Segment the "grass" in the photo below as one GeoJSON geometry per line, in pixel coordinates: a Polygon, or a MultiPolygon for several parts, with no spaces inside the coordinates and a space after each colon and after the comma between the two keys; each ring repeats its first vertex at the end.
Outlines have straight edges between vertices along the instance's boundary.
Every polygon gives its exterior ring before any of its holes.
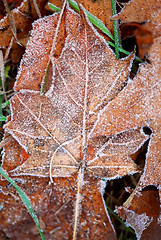
{"type": "Polygon", "coordinates": [[[42,240],[45,240],[45,238],[43,234],[43,232],[41,228],[37,217],[33,210],[31,203],[29,199],[26,194],[22,191],[14,181],[14,180],[9,177],[0,166],[0,172],[4,178],[14,186],[23,202],[25,205],[27,209],[31,215],[38,229],[42,240]]]}
{"type": "MultiPolygon", "coordinates": [[[[9,103],[9,101],[6,101],[5,103],[5,97],[3,92],[2,83],[2,79],[0,76],[0,127],[2,127],[3,123],[1,122],[6,121],[7,117],[5,116],[10,114],[10,111],[8,107],[9,103]]],[[[9,73],[10,68],[7,64],[5,67],[4,76],[6,80],[5,84],[5,88],[7,87],[8,81],[7,81],[9,78],[8,71],[9,73]]]]}
{"type": "MultiPolygon", "coordinates": [[[[112,40],[107,42],[110,46],[114,47],[116,56],[119,60],[120,54],[120,52],[123,53],[128,56],[130,53],[122,48],[121,46],[120,39],[120,33],[117,20],[113,20],[113,23],[114,37],[111,33],[103,23],[103,22],[90,13],[86,10],[85,11],[91,23],[95,25],[98,28],[112,40]]],[[[7,181],[8,181],[14,186],[25,205],[27,209],[31,215],[39,231],[42,240],[46,240],[44,236],[37,217],[33,210],[31,203],[29,199],[26,195],[19,187],[4,171],[0,166],[0,172],[7,181]]],[[[7,121],[7,117],[10,113],[10,111],[8,107],[9,103],[9,100],[5,102],[3,91],[1,91],[0,98],[0,123],[2,128],[3,122],[7,121]]],[[[122,227],[127,234],[128,236],[128,232],[131,232],[134,236],[132,239],[135,239],[135,233],[134,232],[131,228],[125,226],[124,222],[122,221],[114,211],[108,204],[108,200],[106,201],[108,212],[112,215],[120,222],[122,227]]],[[[69,4],[78,12],[79,12],[79,8],[76,2],[72,1],[73,0],[68,0],[69,4]]],[[[111,0],[112,8],[112,12],[114,16],[117,12],[116,11],[116,4],[115,0],[111,0]]],[[[49,2],[49,7],[53,10],[59,12],[61,9],[50,3],[49,2]]],[[[9,79],[8,72],[9,72],[9,68],[7,65],[5,68],[5,75],[6,79],[9,79]]],[[[141,58],[135,57],[136,61],[142,62],[141,58]]],[[[2,82],[0,79],[0,87],[2,90],[2,82]]],[[[123,238],[119,238],[125,240],[126,238],[127,237],[123,238]]],[[[2,206],[0,206],[0,211],[2,208],[2,206]]]]}

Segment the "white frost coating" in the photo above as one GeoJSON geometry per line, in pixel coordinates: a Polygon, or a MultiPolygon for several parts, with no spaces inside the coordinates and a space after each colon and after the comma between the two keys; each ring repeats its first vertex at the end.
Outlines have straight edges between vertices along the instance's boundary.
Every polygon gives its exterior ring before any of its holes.
{"type": "Polygon", "coordinates": [[[144,171],[143,172],[140,179],[140,182],[144,183],[145,185],[148,184],[149,186],[149,182],[146,183],[146,177],[147,167],[148,159],[148,155],[150,151],[150,147],[153,139],[153,132],[150,137],[150,140],[148,145],[147,150],[145,161],[144,171]]]}
{"type": "MultiPolygon", "coordinates": [[[[23,7],[24,3],[28,1],[29,0],[22,0],[24,1],[20,4],[21,5],[16,8],[12,10],[12,12],[17,14],[18,13],[21,11],[20,8],[23,7]]],[[[5,17],[0,20],[0,30],[3,29],[1,26],[2,23],[5,22],[6,18],[8,18],[8,15],[5,16],[5,17]]]]}
{"type": "Polygon", "coordinates": [[[151,223],[153,221],[153,217],[150,217],[145,214],[147,213],[140,214],[140,215],[136,213],[131,210],[126,209],[127,214],[126,216],[126,220],[127,224],[128,224],[134,229],[137,236],[137,240],[140,240],[142,234],[144,230],[148,228],[148,227],[151,223]]]}
{"type": "MultiPolygon", "coordinates": [[[[59,74],[61,79],[62,80],[64,89],[58,89],[61,91],[57,91],[61,94],[57,97],[53,98],[53,103],[54,101],[56,102],[54,106],[58,103],[62,106],[61,110],[65,105],[67,113],[65,112],[63,117],[66,121],[65,123],[61,123],[61,124],[67,126],[66,128],[68,131],[69,118],[73,116],[71,115],[70,114],[70,110],[68,113],[68,104],[71,104],[67,102],[66,103],[66,99],[72,99],[75,104],[75,105],[79,106],[84,107],[84,108],[83,125],[81,121],[80,127],[84,126],[83,127],[83,131],[84,141],[83,145],[85,146],[86,142],[86,137],[87,131],[86,127],[88,116],[88,107],[87,105],[88,101],[87,96],[89,92],[89,89],[92,93],[92,88],[99,88],[99,86],[98,81],[94,82],[94,77],[89,80],[90,76],[90,74],[94,72],[95,71],[94,67],[90,72],[89,69],[89,65],[90,58],[88,58],[87,51],[86,52],[86,62],[83,61],[83,57],[79,55],[76,51],[76,47],[73,42],[73,46],[71,43],[71,49],[79,61],[80,61],[82,65],[85,63],[86,73],[86,79],[84,79],[81,75],[82,71],[78,69],[78,73],[76,72],[74,66],[75,68],[74,62],[71,67],[66,70],[64,74],[59,74]],[[79,96],[79,89],[78,89],[73,93],[77,92],[78,98],[74,98],[76,94],[72,95],[68,87],[65,76],[67,75],[67,71],[69,75],[70,71],[78,77],[81,78],[82,82],[86,82],[82,84],[84,86],[83,90],[85,90],[84,98],[83,100],[84,106],[81,103],[81,93],[79,96]],[[88,85],[90,81],[92,82],[91,86],[88,85]],[[67,98],[64,100],[65,96],[67,98]],[[62,95],[62,91],[64,91],[63,93],[62,95]]],[[[84,183],[82,170],[80,168],[78,175],[78,186],[76,198],[75,215],[74,233],[73,238],[74,240],[77,232],[77,227],[79,226],[78,219],[80,214],[81,208],[81,203],[82,197],[80,191],[84,183]]],[[[98,71],[101,66],[103,65],[100,64],[104,64],[104,60],[103,55],[100,54],[99,58],[96,62],[95,58],[96,53],[92,53],[91,55],[94,66],[98,71]],[[101,59],[100,63],[99,60],[100,59],[101,59]],[[98,60],[99,63],[97,63],[98,60]]],[[[56,81],[56,71],[60,72],[59,71],[59,67],[54,67],[53,81],[50,89],[46,95],[50,98],[52,98],[52,95],[54,91],[54,81],[56,81]]],[[[41,116],[41,105],[40,107],[40,111],[38,115],[39,116],[34,116],[38,124],[51,136],[53,136],[51,134],[48,130],[46,126],[44,127],[40,120],[41,116]]],[[[109,91],[111,91],[114,86],[115,88],[116,82],[121,75],[122,73],[122,76],[126,77],[126,71],[125,73],[123,66],[121,69],[121,73],[120,75],[118,74],[115,80],[109,87],[109,91]]],[[[67,49],[68,51],[68,37],[66,40],[65,46],[61,54],[60,59],[62,56],[62,60],[61,64],[62,64],[64,68],[68,65],[69,68],[69,64],[64,65],[66,64],[62,61],[64,61],[65,57],[70,57],[66,55],[63,60],[63,55],[67,49]]],[[[59,143],[54,153],[52,158],[54,159],[55,156],[58,151],[58,150],[69,143],[71,141],[64,141],[64,142],[59,145],[59,143]]],[[[107,48],[112,52],[112,51],[106,43],[104,39],[101,37],[99,35],[92,25],[88,22],[89,24],[92,28],[94,32],[104,44],[106,44],[107,48]]],[[[62,164],[55,164],[55,167],[69,168],[73,168],[77,169],[76,166],[60,165],[62,164]]],[[[97,166],[90,166],[86,168],[95,168],[97,172],[97,168],[110,168],[110,166],[99,166],[95,165],[97,166]]],[[[94,44],[91,46],[93,47],[97,44],[96,48],[101,46],[101,45],[97,39],[94,44]]],[[[125,164],[121,166],[119,165],[115,165],[117,166],[113,166],[113,168],[126,168],[125,164]]],[[[57,113],[58,111],[57,117],[61,116],[61,120],[62,120],[62,116],[60,113],[60,109],[58,106],[57,113]]],[[[121,145],[119,146],[125,145],[129,146],[128,145],[127,143],[119,143],[115,144],[115,143],[112,145],[121,145]]],[[[101,110],[98,115],[97,120],[95,123],[96,124],[99,119],[100,114],[104,113],[101,110]]],[[[103,186],[105,183],[104,181],[101,186],[101,192],[103,196],[103,186]]],[[[77,116],[76,107],[71,110],[75,113],[74,117],[76,114],[77,116]]],[[[39,50],[37,47],[35,50],[35,54],[39,54],[39,50]]],[[[89,43],[86,38],[86,49],[89,51],[90,48],[87,49],[87,46],[89,43]]],[[[111,75],[109,76],[115,75],[116,73],[113,68],[111,75]]],[[[108,91],[107,91],[103,99],[106,98],[109,93],[108,91]]],[[[102,148],[101,151],[103,151],[107,145],[106,143],[102,148]]],[[[95,72],[97,73],[98,80],[100,78],[101,74],[99,76],[99,72],[95,72]]],[[[95,125],[94,126],[92,130],[88,136],[89,139],[90,135],[94,129],[95,125]]],[[[58,173],[62,173],[60,169],[57,169],[58,173]]],[[[102,73],[106,72],[107,69],[103,69],[102,73]]],[[[115,174],[115,178],[119,177],[121,176],[115,174]]],[[[101,152],[102,156],[104,156],[108,154],[102,153],[101,152]]],[[[73,160],[77,163],[76,159],[73,156],[73,160]]],[[[29,108],[28,109],[31,115],[33,115],[29,108]]],[[[26,134],[25,132],[26,136],[31,136],[31,134],[26,134]]],[[[41,170],[43,167],[45,170],[45,166],[41,166],[41,170]]],[[[44,38],[41,34],[40,39],[44,38]]],[[[110,219],[107,212],[107,215],[110,222],[110,219]]],[[[72,61],[72,57],[68,59],[72,61]]],[[[85,225],[86,223],[84,220],[83,224],[85,225]]],[[[26,64],[30,64],[30,61],[26,64]]],[[[57,60],[53,60],[54,63],[57,60]]],[[[114,177],[110,178],[114,180],[114,177]]],[[[104,199],[103,201],[104,205],[105,205],[104,199]]],[[[57,140],[53,137],[55,141],[57,140]]],[[[89,112],[92,113],[92,110],[89,112]]],[[[94,96],[95,98],[98,96],[94,96]]],[[[131,144],[133,143],[131,140],[131,144]]],[[[73,140],[72,138],[71,143],[73,140]]],[[[81,85],[80,88],[82,87],[81,85]]],[[[21,103],[24,105],[22,102],[21,103]]],[[[98,152],[99,154],[99,149],[98,152]]],[[[112,222],[111,225],[112,227],[112,222]]]]}
{"type": "Polygon", "coordinates": [[[114,232],[115,232],[115,229],[112,222],[107,209],[105,201],[103,197],[105,190],[107,179],[104,181],[102,180],[99,182],[100,186],[100,190],[103,202],[105,211],[109,221],[114,232]]]}
{"type": "Polygon", "coordinates": [[[94,110],[96,110],[101,104],[102,106],[102,104],[104,100],[111,92],[115,86],[118,80],[122,74],[122,72],[120,72],[115,79],[115,80],[110,87],[107,92],[103,97],[101,100],[101,102],[96,106],[94,110]]]}
{"type": "MultiPolygon", "coordinates": [[[[101,36],[93,25],[89,20],[87,15],[84,10],[86,9],[80,4],[80,5],[84,12],[86,19],[87,22],[90,26],[98,38],[102,40],[106,45],[107,47],[111,52],[112,53],[114,54],[114,52],[107,43],[103,36],[101,36]]],[[[100,21],[103,23],[101,20],[100,21]]]]}
{"type": "MultiPolygon", "coordinates": [[[[123,166],[119,165],[115,165],[117,166],[88,166],[88,169],[99,169],[100,168],[105,169],[109,169],[113,168],[116,169],[114,168],[119,169],[117,168],[124,169],[128,169],[128,166],[122,165],[123,166]]],[[[108,160],[107,159],[107,161],[108,161],[108,160]]]]}
{"type": "Polygon", "coordinates": [[[161,227],[161,214],[160,214],[157,220],[157,222],[161,227]]]}
{"type": "MultiPolygon", "coordinates": [[[[36,71],[41,73],[42,71],[41,67],[39,67],[39,65],[44,57],[47,55],[50,49],[49,48],[47,44],[45,48],[44,46],[43,40],[49,41],[48,39],[48,35],[52,32],[53,32],[52,18],[50,18],[60,14],[58,13],[53,13],[52,15],[43,17],[43,18],[37,20],[32,23],[32,27],[31,36],[27,44],[26,50],[24,55],[20,63],[19,70],[16,78],[15,87],[19,78],[23,76],[22,75],[24,71],[25,68],[27,72],[27,66],[29,69],[29,73],[30,71],[30,67],[34,65],[36,71]],[[35,66],[38,65],[38,68],[35,66]],[[46,24],[48,24],[47,28],[46,24]]],[[[25,79],[26,84],[27,82],[31,83],[34,77],[33,76],[31,71],[25,79]]]]}
{"type": "Polygon", "coordinates": [[[131,129],[131,131],[122,131],[121,133],[112,135],[110,139],[103,145],[97,150],[93,158],[87,162],[87,169],[90,173],[93,172],[93,174],[98,175],[104,178],[106,178],[108,173],[111,169],[111,171],[117,169],[121,175],[122,172],[129,174],[136,172],[138,172],[138,170],[132,159],[129,157],[131,154],[136,152],[145,142],[149,137],[149,135],[147,135],[143,134],[142,131],[139,132],[136,127],[135,129],[131,129]],[[118,161],[115,160],[118,159],[118,161]]]}

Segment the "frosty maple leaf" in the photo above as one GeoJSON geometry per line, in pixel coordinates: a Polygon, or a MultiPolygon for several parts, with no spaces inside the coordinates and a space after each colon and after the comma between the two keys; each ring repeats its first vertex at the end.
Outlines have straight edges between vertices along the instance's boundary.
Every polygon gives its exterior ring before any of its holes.
{"type": "MultiPolygon", "coordinates": [[[[129,156],[134,152],[145,142],[147,138],[139,126],[125,129],[108,134],[104,134],[106,124],[104,121],[98,130],[98,124],[101,118],[106,117],[106,113],[105,109],[127,84],[131,65],[134,54],[123,60],[117,60],[113,53],[104,41],[92,27],[81,10],[81,18],[68,8],[64,14],[62,26],[67,29],[61,31],[65,40],[62,47],[58,55],[49,55],[53,35],[48,35],[48,41],[51,41],[49,46],[46,51],[46,45],[42,44],[42,49],[37,47],[34,51],[43,54],[44,52],[45,62],[41,69],[40,63],[42,61],[37,58],[38,54],[34,56],[33,47],[35,44],[34,40],[40,39],[44,43],[42,35],[46,23],[46,28],[50,27],[52,34],[54,30],[50,23],[52,18],[56,21],[59,14],[36,22],[37,26],[41,23],[41,27],[37,29],[38,36],[33,31],[34,41],[31,36],[27,52],[23,59],[17,81],[16,86],[17,90],[24,88],[24,90],[19,91],[11,100],[11,121],[5,126],[6,132],[10,133],[23,149],[27,152],[28,156],[27,160],[21,165],[10,170],[7,166],[7,158],[8,154],[5,150],[3,165],[11,175],[21,179],[21,175],[27,175],[26,180],[30,174],[32,179],[43,177],[49,177],[49,170],[52,177],[55,177],[55,181],[51,189],[57,193],[56,198],[56,207],[53,209],[61,213],[56,223],[55,229],[53,230],[52,239],[60,239],[62,233],[64,238],[72,239],[96,239],[115,238],[111,225],[105,212],[102,194],[103,182],[101,178],[109,179],[118,177],[138,171],[137,167],[129,156]],[[53,76],[47,91],[44,96],[40,96],[40,91],[26,90],[31,89],[38,90],[47,66],[50,57],[49,71],[52,65],[53,76]],[[31,84],[32,80],[38,77],[39,73],[43,73],[36,82],[36,87],[31,84]],[[69,199],[64,204],[62,195],[66,196],[69,192],[69,199]],[[58,209],[63,209],[67,216],[64,221],[62,218],[62,212],[58,209]],[[77,20],[74,24],[70,20],[72,16],[77,20]],[[75,32],[68,31],[74,26],[75,32]],[[93,132],[97,133],[96,137],[92,136],[93,132]],[[66,203],[71,202],[70,206],[66,203]],[[37,65],[33,70],[33,66],[37,65]]],[[[109,125],[113,126],[112,121],[109,125]]]]}

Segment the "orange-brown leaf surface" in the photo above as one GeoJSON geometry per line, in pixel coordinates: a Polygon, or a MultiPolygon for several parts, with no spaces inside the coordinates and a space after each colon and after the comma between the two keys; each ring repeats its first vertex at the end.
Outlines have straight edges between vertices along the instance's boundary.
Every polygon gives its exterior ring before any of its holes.
{"type": "MultiPolygon", "coordinates": [[[[34,20],[38,18],[38,16],[32,1],[27,1],[23,1],[22,2],[19,7],[16,8],[11,11],[13,17],[17,32],[18,36],[18,39],[25,38],[28,33],[30,29],[31,31],[31,25],[34,20]]],[[[0,24],[1,27],[0,32],[0,37],[1,35],[0,42],[0,47],[3,48],[9,45],[9,43],[13,35],[12,30],[8,14],[5,17],[1,19],[0,24]]],[[[38,6],[44,5],[45,7],[46,0],[39,0],[38,2],[38,6]]],[[[45,12],[43,8],[41,8],[42,14],[46,13],[45,12]]]]}
{"type": "Polygon", "coordinates": [[[104,114],[100,116],[93,134],[95,136],[99,136],[99,128],[104,124],[104,128],[101,129],[101,133],[106,134],[111,134],[140,126],[147,126],[151,128],[153,132],[152,138],[150,144],[148,151],[145,171],[142,179],[143,185],[150,184],[158,186],[161,180],[161,162],[160,158],[161,154],[160,143],[161,116],[160,110],[161,106],[161,90],[161,74],[160,70],[161,56],[160,43],[161,45],[161,37],[155,39],[155,41],[150,51],[150,59],[151,63],[143,64],[140,69],[137,75],[131,83],[112,101],[104,109],[104,114]]]}
{"type": "MultiPolygon", "coordinates": [[[[38,216],[40,223],[46,239],[50,240],[55,239],[72,239],[73,235],[73,225],[74,221],[73,217],[77,191],[77,175],[73,173],[72,177],[61,178],[63,177],[54,178],[54,183],[50,186],[48,178],[30,176],[16,177],[17,183],[30,199],[35,212],[38,216]]],[[[81,190],[82,202],[82,210],[79,217],[79,223],[82,222],[77,232],[78,236],[77,239],[83,239],[81,238],[91,239],[100,238],[98,237],[104,238],[108,237],[115,240],[115,235],[109,221],[102,198],[102,194],[97,191],[100,186],[100,179],[90,177],[86,177],[84,184],[81,190]]],[[[0,199],[3,199],[2,208],[0,217],[1,227],[8,237],[12,239],[19,239],[23,237],[23,239],[40,239],[40,237],[36,227],[30,215],[28,214],[24,205],[13,187],[8,184],[4,181],[1,181],[3,191],[0,194],[0,199]]],[[[5,148],[5,159],[11,159],[10,153],[7,148],[10,147],[10,151],[19,154],[16,159],[19,166],[18,159],[23,159],[22,149],[18,143],[12,138],[10,140],[11,145],[8,144],[5,148]]]]}
{"type": "Polygon", "coordinates": [[[144,26],[148,31],[152,32],[154,38],[160,36],[161,29],[160,25],[161,21],[161,1],[159,0],[143,0],[145,1],[139,0],[133,0],[123,5],[126,7],[115,17],[113,18],[118,19],[119,19],[123,22],[138,22],[145,23],[144,26]]]}
{"type": "MultiPolygon", "coordinates": [[[[17,0],[15,1],[11,0],[7,0],[8,5],[10,9],[11,10],[15,8],[16,8],[21,4],[22,0],[17,0]]],[[[0,19],[1,19],[6,15],[6,11],[4,5],[3,0],[0,0],[0,19]]]]}
{"type": "MultiPolygon", "coordinates": [[[[33,1],[28,0],[26,1],[7,1],[11,13],[6,14],[0,21],[0,48],[5,49],[7,52],[7,48],[12,49],[11,52],[12,63],[18,63],[20,60],[24,51],[24,45],[26,48],[26,44],[27,42],[29,37],[29,33],[32,28],[32,22],[39,17],[38,16],[38,15],[34,5],[33,1]],[[13,35],[13,24],[15,27],[15,32],[13,35]],[[17,39],[15,39],[14,35],[17,35],[17,39]],[[14,38],[14,41],[12,41],[12,38],[14,38]]],[[[48,13],[46,9],[45,10],[45,5],[47,1],[48,0],[38,0],[37,5],[39,9],[42,16],[43,16],[48,13]]],[[[4,5],[2,2],[1,4],[4,10],[5,9],[4,5]]]]}
{"type": "MultiPolygon", "coordinates": [[[[55,30],[54,24],[58,22],[59,14],[39,20],[35,24],[26,52],[21,63],[15,87],[18,92],[11,100],[11,121],[6,124],[5,129],[12,137],[4,148],[3,163],[3,168],[7,170],[8,174],[18,180],[20,186],[31,200],[35,210],[40,219],[47,239],[115,239],[115,235],[104,206],[103,195],[104,179],[111,179],[134,173],[140,170],[130,157],[149,137],[143,132],[141,123],[136,126],[130,125],[112,133],[105,132],[106,121],[109,123],[105,109],[128,88],[128,77],[134,54],[123,60],[118,60],[105,42],[87,20],[81,9],[81,17],[68,8],[64,13],[60,27],[62,38],[58,35],[56,48],[51,52],[55,30]],[[40,93],[40,88],[43,84],[45,74],[48,86],[43,96],[40,93]],[[15,162],[12,153],[10,156],[8,148],[15,152],[15,162]],[[102,118],[106,120],[98,128],[98,124],[102,118]],[[47,32],[45,41],[44,30],[46,25],[47,32]],[[52,183],[49,185],[49,176],[52,183]]],[[[1,225],[8,235],[14,239],[18,239],[24,231],[22,224],[26,227],[25,222],[29,224],[26,240],[32,231],[31,239],[39,239],[33,229],[33,224],[30,217],[23,214],[24,209],[12,190],[4,186],[1,195],[1,199],[8,194],[8,200],[4,202],[1,212],[2,219],[6,219],[1,225]],[[6,212],[14,197],[13,204],[18,208],[6,212]],[[15,215],[9,218],[12,211],[17,211],[15,215]],[[14,223],[16,230],[12,231],[14,223]]]]}
{"type": "MultiPolygon", "coordinates": [[[[139,183],[137,192],[140,189],[149,185],[153,185],[157,187],[159,192],[158,196],[160,196],[161,172],[161,147],[160,149],[161,140],[160,136],[161,130],[161,115],[160,111],[161,105],[161,74],[160,70],[161,56],[160,46],[161,42],[161,37],[155,39],[155,41],[150,50],[150,59],[151,63],[142,65],[137,75],[129,85],[112,101],[108,105],[104,110],[104,115],[100,116],[96,127],[93,134],[96,137],[98,134],[99,128],[104,124],[104,128],[100,132],[106,135],[107,134],[111,134],[140,126],[147,126],[151,128],[152,134],[146,157],[145,169],[139,183]]],[[[131,200],[129,200],[130,208],[123,210],[126,212],[125,216],[130,225],[134,228],[139,236],[141,236],[143,231],[148,227],[148,229],[142,235],[147,237],[140,239],[147,239],[148,234],[152,237],[152,232],[156,229],[156,236],[160,236],[161,230],[159,225],[160,213],[158,211],[158,216],[154,218],[149,222],[149,218],[145,218],[145,221],[139,224],[139,218],[141,221],[141,215],[138,216],[138,221],[136,217],[136,224],[132,220],[137,216],[136,205],[134,205],[135,202],[130,203],[131,200]],[[144,222],[145,228],[142,229],[137,226],[144,224],[142,223],[144,222]],[[131,213],[131,207],[135,211],[131,213]],[[146,225],[146,220],[150,223],[146,225]]],[[[149,203],[149,208],[153,209],[153,204],[154,204],[151,200],[149,203]]],[[[139,204],[137,207],[141,213],[143,205],[139,204]]],[[[148,214],[148,208],[144,214],[144,215],[148,214]]],[[[137,198],[137,193],[136,193],[135,198],[137,198]]]]}
{"type": "Polygon", "coordinates": [[[118,206],[117,211],[122,218],[126,219],[127,223],[134,228],[138,239],[143,239],[141,240],[149,239],[153,239],[160,240],[161,228],[159,220],[160,212],[160,204],[159,195],[157,190],[146,190],[146,188],[142,191],[138,193],[140,194],[135,195],[128,207],[129,208],[123,207],[119,207],[118,206]]]}
{"type": "MultiPolygon", "coordinates": [[[[98,1],[84,0],[78,0],[77,2],[82,5],[85,9],[91,13],[103,22],[110,32],[113,34],[113,21],[111,20],[112,14],[112,8],[111,1],[97,0],[98,1]]],[[[50,0],[50,3],[52,3],[57,6],[61,8],[63,4],[61,0],[50,0]]],[[[100,32],[106,39],[106,40],[110,40],[110,38],[106,35],[105,34],[103,35],[101,31],[100,32]]],[[[99,29],[97,30],[99,31],[99,29]]]]}
{"type": "Polygon", "coordinates": [[[125,23],[120,26],[122,40],[123,40],[130,37],[135,36],[136,40],[136,42],[138,49],[139,57],[142,59],[144,59],[144,57],[148,52],[149,49],[153,42],[153,37],[152,32],[151,32],[143,25],[138,23],[132,22],[134,23],[125,23]]]}

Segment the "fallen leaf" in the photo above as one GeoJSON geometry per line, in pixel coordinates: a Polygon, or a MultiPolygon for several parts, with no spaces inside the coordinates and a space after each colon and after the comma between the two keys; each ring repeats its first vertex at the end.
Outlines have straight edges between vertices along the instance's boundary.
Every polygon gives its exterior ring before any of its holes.
{"type": "MultiPolygon", "coordinates": [[[[49,179],[40,177],[28,176],[23,176],[23,179],[16,176],[17,183],[21,188],[30,198],[36,214],[43,224],[43,231],[46,239],[50,240],[55,239],[72,239],[73,235],[73,212],[75,207],[77,188],[77,176],[72,174],[72,177],[64,178],[54,178],[54,183],[49,186],[49,179]]],[[[86,239],[104,238],[108,237],[112,239],[116,239],[113,229],[109,221],[104,205],[102,194],[98,192],[98,188],[101,187],[100,182],[97,178],[85,178],[83,188],[81,189],[82,203],[82,210],[79,217],[79,226],[77,230],[77,239],[87,238],[86,239]],[[87,187],[88,189],[88,195],[87,192],[87,187]]],[[[3,229],[8,236],[14,239],[18,239],[23,236],[24,240],[30,238],[31,240],[40,239],[38,233],[35,229],[35,226],[31,217],[27,212],[12,186],[3,186],[3,182],[1,180],[1,185],[4,191],[0,193],[0,199],[4,199],[3,207],[0,214],[1,229],[3,229]]]]}
{"type": "Polygon", "coordinates": [[[144,57],[148,52],[149,49],[153,42],[153,39],[152,32],[151,32],[146,29],[146,25],[145,27],[140,24],[136,23],[125,23],[120,26],[121,34],[121,36],[122,40],[123,40],[127,38],[135,36],[136,40],[136,42],[138,49],[138,54],[141,59],[144,59],[144,57]]]}
{"type": "MultiPolygon", "coordinates": [[[[20,160],[16,161],[17,166],[9,167],[10,157],[6,147],[4,147],[3,166],[11,176],[22,180],[19,185],[32,200],[32,191],[36,191],[33,195],[34,208],[46,227],[44,233],[47,239],[95,239],[116,239],[115,235],[104,206],[103,195],[103,188],[105,183],[102,179],[110,179],[137,172],[137,166],[130,157],[148,138],[139,126],[112,134],[101,134],[104,129],[104,123],[97,131],[97,136],[92,138],[92,133],[96,128],[99,117],[104,116],[104,108],[110,104],[123,89],[127,89],[128,77],[134,54],[123,60],[117,60],[115,56],[104,40],[89,23],[81,9],[81,17],[69,9],[66,9],[63,27],[70,30],[73,26],[73,21],[69,21],[74,17],[74,32],[67,32],[60,54],[56,56],[54,51],[52,55],[50,50],[55,29],[48,22],[57,22],[59,14],[37,21],[37,27],[41,22],[43,26],[40,31],[33,32],[29,43],[27,52],[22,61],[15,87],[16,91],[22,88],[11,100],[11,121],[5,125],[6,132],[11,134],[17,143],[18,158],[22,156],[21,148],[25,151],[27,156],[23,163],[19,165],[20,160]],[[53,75],[46,93],[42,96],[40,95],[39,86],[48,66],[53,75]],[[51,35],[48,30],[49,48],[44,50],[43,31],[45,27],[44,20],[48,28],[51,27],[51,35]],[[51,198],[54,202],[45,207],[44,197],[47,201],[51,198]],[[47,58],[44,65],[40,65],[43,55],[47,58]],[[52,185],[47,185],[49,178],[49,171],[51,182],[55,179],[52,185]],[[38,45],[42,40],[42,45],[38,48],[35,42],[39,39],[38,45]],[[50,192],[50,196],[46,197],[46,191],[50,192]],[[35,83],[34,76],[40,79],[35,83]],[[51,65],[47,65],[50,59],[51,65]],[[39,77],[41,70],[43,74],[39,77]]],[[[14,216],[14,220],[3,221],[4,229],[12,236],[20,236],[23,231],[21,220],[23,214],[19,207],[19,212],[14,216]],[[21,227],[11,233],[13,221],[16,227],[19,222],[21,227]]],[[[12,209],[7,213],[8,201],[1,212],[6,220],[12,209]]]]}
{"type": "Polygon", "coordinates": [[[146,164],[145,171],[143,175],[143,181],[145,186],[147,185],[145,184],[159,186],[161,177],[160,164],[160,137],[161,119],[160,110],[161,104],[160,97],[161,93],[160,89],[161,79],[160,65],[161,59],[161,52],[160,48],[161,38],[157,38],[152,46],[150,50],[150,58],[151,64],[143,64],[141,65],[138,73],[132,82],[125,88],[122,91],[119,95],[104,108],[102,116],[98,117],[97,125],[94,130],[93,137],[99,135],[99,128],[101,128],[101,133],[107,135],[133,128],[140,126],[147,126],[151,128],[153,133],[152,137],[148,151],[146,164]],[[102,130],[102,125],[104,126],[102,130]]]}
{"type": "MultiPolygon", "coordinates": [[[[15,0],[17,1],[13,0],[15,1],[11,0],[7,0],[7,2],[10,8],[10,10],[14,10],[12,9],[16,8],[21,4],[22,0],[15,0]]],[[[0,0],[0,19],[1,19],[6,15],[6,11],[4,7],[3,0],[0,0]]]]}
{"type": "Polygon", "coordinates": [[[160,0],[143,0],[145,1],[137,0],[133,0],[123,5],[125,6],[123,9],[119,14],[114,17],[114,19],[120,19],[121,21],[125,23],[136,22],[145,23],[143,26],[150,32],[153,34],[153,38],[158,37],[160,36],[161,28],[161,4],[160,0]]]}
{"type": "MultiPolygon", "coordinates": [[[[52,47],[53,39],[58,21],[59,13],[56,13],[54,19],[52,15],[45,18],[40,19],[34,22],[32,34],[31,33],[32,38],[30,38],[26,52],[21,62],[20,66],[21,72],[20,70],[17,76],[17,80],[14,88],[17,92],[21,89],[41,90],[41,84],[47,71],[49,58],[52,47]],[[33,84],[34,81],[34,86],[33,84]]],[[[78,24],[78,15],[71,12],[67,10],[63,17],[61,24],[61,34],[58,35],[57,42],[59,43],[53,53],[54,57],[59,57],[63,47],[64,47],[64,43],[66,36],[75,32],[78,24]]],[[[52,79],[52,67],[50,66],[48,73],[48,79],[47,84],[51,83],[52,79]]]]}
{"type": "Polygon", "coordinates": [[[160,212],[160,207],[159,194],[157,190],[145,190],[145,189],[142,191],[138,193],[140,194],[135,195],[128,208],[124,207],[119,207],[118,206],[117,211],[122,218],[126,219],[126,221],[130,226],[134,228],[137,235],[137,239],[153,239],[160,240],[161,228],[159,220],[160,212]]]}
{"type": "MultiPolygon", "coordinates": [[[[84,0],[78,0],[77,2],[80,4],[88,11],[103,22],[110,32],[113,34],[113,22],[110,18],[112,17],[112,8],[111,1],[97,0],[98,1],[84,0]]],[[[63,4],[62,1],[58,0],[50,0],[50,4],[51,3],[61,8],[63,4]]],[[[108,36],[104,34],[98,29],[97,29],[100,33],[100,34],[104,36],[107,41],[110,40],[111,40],[108,36]]]]}
{"type": "MultiPolygon", "coordinates": [[[[23,0],[25,1],[21,1],[21,3],[18,7],[13,9],[11,12],[14,24],[16,29],[18,41],[22,44],[26,44],[24,40],[25,39],[29,40],[28,39],[30,29],[31,30],[33,21],[38,18],[38,16],[34,6],[33,1],[27,0],[28,1],[23,0]]],[[[6,49],[9,45],[13,36],[13,33],[9,17],[6,15],[5,17],[0,20],[0,48],[6,49]]],[[[12,55],[15,54],[14,51],[17,53],[17,48],[20,53],[20,55],[12,58],[14,63],[18,63],[18,62],[22,56],[22,53],[24,53],[24,51],[23,47],[19,44],[18,45],[16,40],[14,40],[14,44],[15,45],[11,46],[12,50],[12,55]]],[[[39,0],[37,4],[43,16],[48,12],[45,9],[46,0],[39,0]]]]}
{"type": "MultiPolygon", "coordinates": [[[[160,112],[161,104],[161,74],[160,70],[161,56],[160,43],[161,45],[161,37],[156,38],[154,43],[149,51],[151,64],[146,63],[141,65],[138,73],[131,83],[112,101],[104,109],[104,113],[98,119],[97,125],[93,133],[95,137],[99,135],[99,129],[104,125],[104,129],[101,129],[101,134],[108,135],[118,132],[133,128],[140,126],[146,126],[152,129],[152,134],[149,146],[147,152],[146,157],[146,161],[144,171],[142,175],[136,190],[136,194],[138,194],[138,190],[149,185],[153,185],[157,187],[160,195],[161,171],[161,150],[160,146],[161,142],[160,134],[161,128],[161,116],[160,112]]],[[[144,228],[150,227],[155,228],[154,221],[150,221],[148,225],[144,228]]],[[[137,216],[134,211],[131,216],[133,219],[137,216]]],[[[150,202],[151,206],[149,207],[153,208],[153,204],[154,203],[150,202]]],[[[156,219],[159,224],[160,216],[156,219]]],[[[140,235],[143,231],[137,228],[137,231],[141,231],[140,235]]],[[[128,204],[132,201],[132,197],[131,197],[128,204]]],[[[158,234],[158,227],[155,233],[158,234]]],[[[141,215],[139,215],[139,219],[141,220],[141,215]]],[[[152,229],[148,229],[148,231],[152,231],[152,229]]],[[[142,210],[141,205],[139,210],[142,210]]],[[[130,224],[134,227],[135,224],[130,224]]],[[[146,213],[143,214],[146,216],[146,213]]]]}

